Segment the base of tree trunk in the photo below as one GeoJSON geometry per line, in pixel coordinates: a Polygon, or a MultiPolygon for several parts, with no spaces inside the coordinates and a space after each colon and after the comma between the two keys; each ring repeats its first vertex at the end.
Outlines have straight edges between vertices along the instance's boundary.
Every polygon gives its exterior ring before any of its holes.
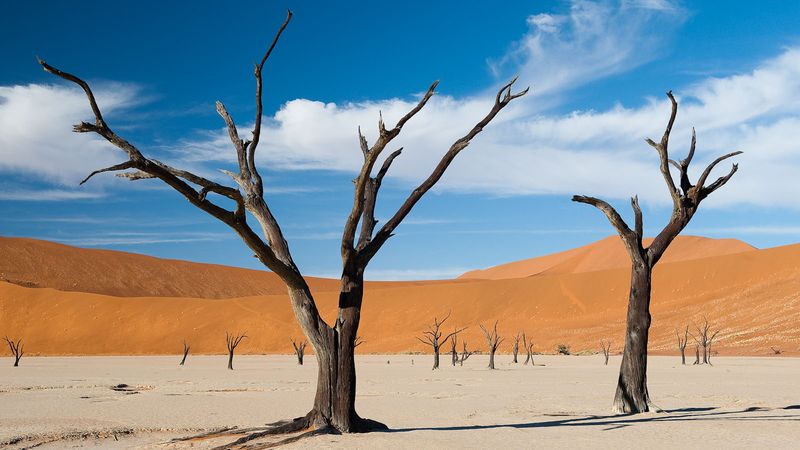
{"type": "Polygon", "coordinates": [[[222,449],[261,449],[272,448],[296,442],[304,438],[327,434],[362,433],[389,430],[385,424],[369,419],[358,418],[352,421],[350,430],[339,430],[329,424],[329,420],[313,409],[307,415],[290,420],[286,420],[268,424],[262,427],[242,428],[234,427],[221,429],[206,433],[172,440],[176,442],[219,440],[228,437],[236,439],[213,448],[213,450],[222,449]],[[268,438],[290,434],[296,435],[276,440],[268,438]]]}

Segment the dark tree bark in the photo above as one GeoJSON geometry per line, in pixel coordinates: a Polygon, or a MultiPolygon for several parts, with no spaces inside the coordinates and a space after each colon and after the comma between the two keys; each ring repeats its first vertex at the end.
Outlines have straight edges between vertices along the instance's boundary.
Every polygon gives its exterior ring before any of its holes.
{"type": "Polygon", "coordinates": [[[432,370],[438,369],[440,364],[440,348],[449,340],[465,329],[465,328],[458,329],[447,335],[442,339],[443,333],[440,331],[441,327],[447,320],[450,316],[450,312],[441,320],[435,317],[433,324],[429,326],[428,330],[424,331],[422,337],[417,337],[417,339],[424,344],[432,346],[434,358],[432,370]]]}
{"type": "Polygon", "coordinates": [[[682,365],[686,365],[685,350],[688,342],[689,330],[688,324],[685,328],[683,337],[680,336],[676,329],[675,332],[677,340],[678,348],[680,352],[682,365]]]}
{"type": "Polygon", "coordinates": [[[247,338],[245,333],[235,335],[231,335],[226,332],[226,345],[228,353],[228,363],[227,367],[229,370],[233,370],[233,361],[235,349],[236,349],[243,339],[247,338]]]}
{"type": "Polygon", "coordinates": [[[450,348],[451,360],[452,366],[456,366],[456,365],[459,361],[459,356],[457,348],[458,341],[457,334],[454,334],[452,338],[450,339],[451,349],[450,348]]]}
{"type": "Polygon", "coordinates": [[[703,317],[703,325],[695,325],[697,335],[693,337],[698,346],[702,349],[702,364],[711,364],[710,361],[711,354],[710,353],[711,346],[713,342],[720,330],[717,330],[712,333],[710,329],[711,328],[706,317],[703,317]]]}
{"type": "Polygon", "coordinates": [[[19,362],[24,354],[23,345],[21,339],[15,341],[11,339],[6,336],[4,339],[7,344],[12,355],[14,359],[13,367],[19,367],[19,362]]]}
{"type": "Polygon", "coordinates": [[[534,344],[532,340],[529,342],[526,335],[523,331],[522,336],[523,346],[526,352],[526,358],[523,365],[528,365],[529,363],[533,366],[535,365],[533,355],[533,348],[534,344]]]}
{"type": "Polygon", "coordinates": [[[611,342],[612,341],[604,339],[600,341],[601,347],[602,352],[604,356],[604,365],[608,365],[610,353],[611,343],[611,342]]]}
{"type": "Polygon", "coordinates": [[[660,142],[656,143],[650,139],[645,140],[659,153],[660,170],[673,201],[673,211],[668,223],[646,249],[642,244],[643,235],[642,214],[636,196],[630,200],[635,216],[635,228],[631,229],[614,208],[606,202],[596,198],[576,195],[572,200],[594,206],[601,210],[616,229],[626,247],[631,259],[631,281],[628,305],[627,324],[623,356],[613,410],[619,413],[638,413],[648,411],[649,397],[646,380],[647,364],[647,349],[651,319],[650,314],[650,305],[652,270],[675,237],[684,229],[696,212],[701,201],[728,182],[739,167],[734,163],[729,173],[706,185],[706,181],[715,166],[722,161],[742,153],[738,151],[721,156],[709,164],[700,176],[696,184],[692,184],[689,178],[688,169],[695,152],[696,138],[693,130],[691,143],[687,158],[678,162],[669,158],[668,147],[671,130],[677,114],[678,105],[672,93],[666,93],[672,105],[670,118],[660,142]],[[670,164],[679,170],[680,188],[677,187],[670,171],[670,164]]]}
{"type": "Polygon", "coordinates": [[[463,347],[459,363],[461,367],[462,365],[463,367],[464,362],[474,353],[467,350],[467,343],[465,340],[463,343],[463,347]]]}
{"type": "Polygon", "coordinates": [[[263,68],[292,16],[290,12],[254,71],[256,85],[254,126],[251,140],[242,139],[232,117],[220,101],[215,107],[224,121],[238,161],[238,171],[227,173],[238,187],[227,186],[147,157],[134,145],[115,133],[105,121],[90,86],[82,79],[39,61],[44,70],[80,86],[86,94],[94,116],[94,122],[80,122],[73,131],[96,133],[123,151],[129,159],[119,164],[92,172],[83,182],[102,172],[126,171],[117,175],[131,180],[158,179],[174,189],[193,205],[213,216],[233,230],[263,264],[281,278],[287,286],[290,302],[297,321],[313,348],[319,365],[317,389],[314,404],[307,415],[297,420],[249,434],[241,439],[250,440],[264,435],[313,428],[343,432],[355,432],[386,428],[381,423],[360,418],[355,409],[356,378],[354,352],[363,298],[364,272],[368,264],[418,202],[440,179],[457,155],[512,101],[526,94],[528,89],[515,93],[511,90],[516,78],[500,88],[488,113],[449,147],[428,177],[413,190],[393,215],[376,232],[375,205],[382,179],[401,150],[391,153],[384,161],[376,175],[372,175],[383,151],[400,133],[404,125],[420,111],[434,94],[438,82],[433,83],[414,107],[391,128],[387,128],[381,118],[378,123],[378,135],[371,148],[360,131],[358,137],[364,160],[355,182],[353,207],[345,223],[341,245],[342,267],[337,317],[332,325],[322,319],[308,284],[294,262],[281,228],[265,200],[261,174],[256,166],[256,152],[260,139],[263,110],[262,102],[263,68]],[[222,197],[236,205],[231,211],[210,200],[210,194],[222,197]],[[263,238],[248,223],[249,216],[255,218],[263,234],[263,238]]]}
{"type": "Polygon", "coordinates": [[[513,357],[512,363],[516,364],[518,363],[518,359],[519,347],[521,337],[521,333],[517,333],[514,337],[514,342],[512,347],[512,351],[513,357]]]}
{"type": "Polygon", "coordinates": [[[497,329],[498,320],[494,325],[492,330],[489,330],[481,324],[480,326],[486,338],[489,356],[489,361],[488,368],[493,370],[495,367],[495,354],[499,346],[504,340],[503,338],[500,338],[497,329]]]}
{"type": "Polygon", "coordinates": [[[182,367],[185,363],[190,350],[190,346],[187,344],[185,340],[183,342],[183,356],[179,364],[182,367]]]}
{"type": "Polygon", "coordinates": [[[296,342],[294,338],[290,338],[293,347],[297,358],[298,365],[303,365],[304,359],[305,350],[307,346],[307,341],[297,341],[296,342]]]}

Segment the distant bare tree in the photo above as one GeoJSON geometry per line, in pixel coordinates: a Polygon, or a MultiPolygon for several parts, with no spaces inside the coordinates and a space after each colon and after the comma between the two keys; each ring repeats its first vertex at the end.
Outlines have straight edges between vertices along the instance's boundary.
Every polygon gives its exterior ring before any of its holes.
{"type": "Polygon", "coordinates": [[[530,363],[533,367],[534,365],[533,352],[533,348],[534,344],[532,340],[530,342],[528,341],[525,333],[523,331],[522,336],[523,346],[526,353],[526,358],[524,362],[524,366],[530,363]]]}
{"type": "Polygon", "coordinates": [[[453,336],[450,340],[450,346],[451,362],[453,366],[457,366],[456,365],[459,361],[459,356],[457,348],[458,340],[457,335],[453,335],[453,336]]]}
{"type": "Polygon", "coordinates": [[[782,354],[782,352],[780,348],[772,347],[770,347],[773,352],[773,355],[778,355],[782,354]]]}
{"type": "Polygon", "coordinates": [[[442,326],[448,319],[451,313],[450,312],[441,320],[435,317],[433,324],[429,326],[428,330],[423,332],[423,336],[416,338],[421,342],[432,347],[434,355],[433,371],[439,368],[440,356],[440,347],[448,341],[452,337],[461,331],[463,331],[465,328],[458,329],[442,338],[443,333],[440,330],[442,326]]]}
{"type": "Polygon", "coordinates": [[[519,346],[521,337],[521,333],[518,332],[513,338],[514,339],[513,348],[512,346],[513,359],[512,363],[516,364],[518,361],[519,346]]]}
{"type": "Polygon", "coordinates": [[[304,361],[304,356],[307,345],[307,341],[297,341],[293,338],[290,338],[293,347],[297,358],[298,365],[303,365],[304,361]]]}
{"type": "Polygon", "coordinates": [[[695,352],[696,359],[695,360],[693,364],[694,365],[698,365],[700,364],[700,360],[699,345],[696,345],[695,352]]]}
{"type": "Polygon", "coordinates": [[[698,346],[702,348],[703,353],[702,364],[710,364],[710,349],[713,342],[720,330],[717,330],[712,333],[710,329],[711,328],[706,317],[704,316],[702,325],[695,325],[697,335],[693,337],[698,346]]]}
{"type": "Polygon", "coordinates": [[[184,339],[183,344],[183,355],[182,359],[179,364],[180,366],[184,365],[190,350],[190,347],[184,339]]]}
{"type": "Polygon", "coordinates": [[[604,355],[605,361],[605,365],[608,365],[610,353],[610,349],[612,344],[610,340],[608,340],[604,339],[600,341],[601,347],[601,349],[604,355]]]}
{"type": "Polygon", "coordinates": [[[14,362],[13,367],[19,367],[19,362],[21,358],[24,354],[22,340],[17,340],[16,342],[6,336],[4,339],[8,346],[14,358],[14,362]]]}
{"type": "Polygon", "coordinates": [[[354,341],[354,343],[353,347],[356,348],[366,342],[361,335],[357,335],[354,341]]]}
{"type": "Polygon", "coordinates": [[[672,213],[668,223],[645,249],[643,245],[644,231],[642,214],[637,197],[630,198],[634,216],[634,226],[632,230],[614,207],[601,199],[576,195],[571,200],[593,206],[602,211],[621,237],[631,260],[631,275],[623,355],[612,409],[618,413],[640,413],[649,411],[650,400],[647,385],[647,352],[651,317],[650,310],[653,269],[672,242],[689,223],[697,211],[701,202],[728,182],[739,168],[735,163],[729,172],[710,183],[706,183],[716,165],[742,152],[736,151],[719,157],[708,165],[694,185],[687,174],[696,149],[696,138],[693,130],[688,156],[680,161],[671,159],[668,150],[669,139],[678,109],[678,104],[672,93],[668,91],[667,96],[671,103],[671,113],[663,135],[658,143],[648,138],[646,142],[658,152],[660,171],[672,200],[672,213]],[[674,166],[680,175],[678,185],[670,172],[670,166],[674,166]]]}
{"type": "Polygon", "coordinates": [[[467,342],[463,340],[463,349],[461,355],[460,362],[459,360],[460,366],[463,366],[464,362],[474,353],[467,350],[467,342]]]}
{"type": "Polygon", "coordinates": [[[226,331],[226,342],[228,353],[228,369],[233,371],[233,364],[234,352],[235,350],[243,339],[247,338],[246,333],[239,334],[235,335],[231,335],[226,331]]]}
{"type": "Polygon", "coordinates": [[[489,369],[495,369],[495,354],[499,346],[504,340],[504,339],[500,337],[497,330],[497,326],[499,321],[496,321],[491,331],[489,330],[481,324],[480,326],[485,336],[486,337],[489,355],[489,363],[488,365],[489,369]]]}
{"type": "Polygon", "coordinates": [[[676,328],[675,333],[676,335],[678,348],[680,352],[682,365],[686,365],[685,350],[688,342],[689,332],[689,327],[688,324],[685,328],[683,337],[681,337],[676,328]]]}

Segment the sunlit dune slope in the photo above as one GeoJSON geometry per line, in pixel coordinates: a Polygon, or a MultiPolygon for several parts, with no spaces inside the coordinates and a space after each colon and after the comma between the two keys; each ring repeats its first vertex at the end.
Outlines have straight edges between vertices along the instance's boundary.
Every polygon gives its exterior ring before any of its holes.
{"type": "MultiPolygon", "coordinates": [[[[359,353],[428,351],[416,339],[433,317],[453,311],[446,327],[469,326],[462,336],[474,350],[486,348],[478,326],[499,320],[498,329],[506,339],[500,350],[509,353],[514,332],[525,331],[534,339],[536,351],[551,352],[559,342],[569,345],[573,352],[597,351],[599,339],[608,338],[614,342],[613,352],[621,349],[630,269],[622,268],[499,280],[459,280],[430,283],[374,283],[367,288],[359,334],[366,340],[359,353]]],[[[289,337],[300,335],[285,293],[220,299],[143,296],[126,298],[85,292],[67,292],[49,288],[33,288],[0,281],[0,334],[23,338],[29,354],[153,354],[178,353],[185,338],[197,353],[223,353],[225,331],[247,331],[249,338],[239,347],[243,353],[290,352],[289,337]]],[[[706,315],[714,327],[722,328],[716,350],[722,355],[743,354],[768,355],[770,346],[780,347],[786,355],[800,355],[800,244],[661,264],[655,269],[650,350],[655,353],[674,353],[675,330],[706,315]]],[[[332,321],[338,294],[333,289],[317,291],[317,301],[325,318],[332,321]]]]}
{"type": "MultiPolygon", "coordinates": [[[[558,274],[575,273],[629,267],[630,260],[622,242],[618,236],[614,235],[582,247],[539,257],[504,264],[482,270],[474,270],[461,275],[460,279],[502,279],[519,278],[542,274],[558,274]]],[[[666,263],[737,253],[755,250],[750,244],[734,239],[716,239],[694,236],[678,236],[673,242],[663,256],[661,262],[666,263]]],[[[645,239],[645,245],[649,245],[652,239],[645,239]]]]}

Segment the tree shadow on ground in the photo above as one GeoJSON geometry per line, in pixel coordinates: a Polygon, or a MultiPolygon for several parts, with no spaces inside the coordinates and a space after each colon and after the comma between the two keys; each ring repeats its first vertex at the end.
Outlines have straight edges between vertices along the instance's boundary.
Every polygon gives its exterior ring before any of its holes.
{"type": "MultiPolygon", "coordinates": [[[[706,421],[713,420],[764,421],[777,421],[800,422],[800,414],[773,413],[777,411],[790,410],[800,410],[800,405],[790,405],[782,408],[750,407],[739,410],[721,410],[717,407],[695,407],[666,410],[662,413],[656,413],[652,415],[598,415],[578,416],[567,418],[534,422],[511,423],[503,424],[400,428],[390,429],[384,432],[397,433],[416,431],[457,431],[507,428],[522,429],[581,426],[605,427],[604,431],[622,428],[645,423],[706,421]],[[773,412],[770,414],[759,414],[765,412],[773,412]]],[[[565,417],[565,414],[553,414],[544,416],[565,417]]]]}

